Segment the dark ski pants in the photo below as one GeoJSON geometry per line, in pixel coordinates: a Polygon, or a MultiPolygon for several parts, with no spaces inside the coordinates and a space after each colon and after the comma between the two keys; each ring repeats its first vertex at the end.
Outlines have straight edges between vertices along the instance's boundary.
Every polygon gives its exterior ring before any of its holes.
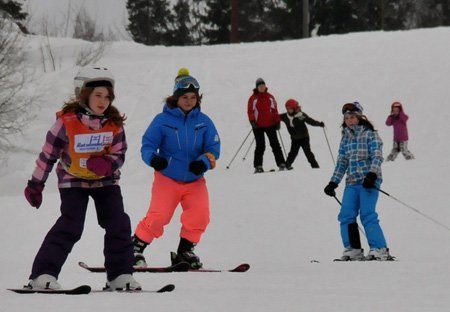
{"type": "Polygon", "coordinates": [[[307,137],[306,138],[298,139],[292,139],[291,142],[291,146],[286,161],[287,165],[292,165],[292,164],[296,158],[299,152],[300,147],[302,148],[305,155],[312,168],[318,167],[318,164],[315,158],[315,156],[311,150],[310,145],[310,139],[311,138],[307,137]]]}
{"type": "Polygon", "coordinates": [[[255,138],[255,146],[256,144],[254,155],[254,167],[263,166],[263,157],[265,150],[265,133],[267,136],[274,155],[277,166],[285,163],[284,155],[283,155],[281,147],[277,137],[277,131],[275,125],[274,127],[260,128],[254,128],[253,131],[255,138]]]}
{"type": "Polygon", "coordinates": [[[82,236],[89,197],[93,198],[97,215],[98,224],[105,230],[104,245],[105,266],[108,280],[112,280],[122,274],[131,274],[133,270],[133,247],[131,237],[131,228],[129,216],[125,212],[120,187],[115,185],[96,188],[60,188],[61,208],[61,215],[47,234],[35,258],[30,279],[34,279],[42,274],[48,274],[58,278],[61,269],[74,245],[82,236]]]}

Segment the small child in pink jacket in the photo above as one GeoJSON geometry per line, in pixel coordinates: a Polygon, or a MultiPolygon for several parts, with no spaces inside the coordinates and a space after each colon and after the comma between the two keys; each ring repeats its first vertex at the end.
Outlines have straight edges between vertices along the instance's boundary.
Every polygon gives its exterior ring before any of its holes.
{"type": "Polygon", "coordinates": [[[415,159],[414,155],[408,150],[407,146],[408,136],[407,121],[409,117],[404,113],[402,105],[400,102],[397,101],[391,104],[391,113],[388,117],[386,121],[386,126],[393,126],[394,132],[393,147],[390,153],[387,157],[387,161],[393,161],[401,151],[406,160],[415,159]]]}

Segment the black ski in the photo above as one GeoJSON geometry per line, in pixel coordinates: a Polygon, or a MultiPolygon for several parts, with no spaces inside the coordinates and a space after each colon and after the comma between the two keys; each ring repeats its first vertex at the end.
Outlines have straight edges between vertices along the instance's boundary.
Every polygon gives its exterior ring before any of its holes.
{"type": "MultiPolygon", "coordinates": [[[[208,268],[194,269],[190,268],[190,264],[186,262],[183,262],[173,265],[165,267],[135,267],[135,272],[137,273],[141,272],[154,273],[179,272],[203,272],[207,273],[224,272],[235,272],[242,273],[248,271],[250,267],[250,265],[246,263],[241,264],[232,269],[212,269],[208,268]]],[[[80,260],[79,266],[91,272],[98,273],[106,272],[105,268],[101,266],[92,267],[81,261],[80,260]]]]}
{"type": "MultiPolygon", "coordinates": [[[[180,272],[184,272],[188,271],[190,267],[188,263],[184,262],[182,262],[177,264],[165,267],[135,267],[134,269],[136,273],[142,272],[153,273],[159,273],[180,272]]],[[[79,266],[91,272],[97,273],[101,273],[106,272],[106,271],[105,267],[101,266],[92,267],[81,261],[77,263],[79,264],[79,266]]]]}
{"type": "Polygon", "coordinates": [[[291,169],[287,169],[287,168],[283,170],[275,169],[271,168],[273,169],[263,171],[261,172],[254,172],[254,174],[266,173],[281,172],[285,172],[293,170],[291,169]]]}
{"type": "Polygon", "coordinates": [[[75,295],[79,295],[88,294],[92,291],[90,286],[86,285],[82,285],[72,289],[60,289],[56,290],[50,289],[39,289],[35,288],[35,289],[25,286],[22,288],[18,288],[16,289],[12,288],[8,288],[8,290],[21,294],[31,294],[35,293],[44,294],[56,294],[75,295]]]}
{"type": "Polygon", "coordinates": [[[192,269],[187,270],[190,272],[199,272],[212,273],[229,272],[233,272],[242,273],[247,271],[250,269],[250,265],[246,263],[243,263],[232,269],[210,269],[208,268],[192,269]]]}
{"type": "Polygon", "coordinates": [[[106,293],[110,292],[129,293],[158,293],[171,292],[175,289],[175,285],[173,284],[168,284],[157,290],[129,290],[125,289],[123,290],[112,290],[108,289],[98,290],[93,290],[90,292],[95,293],[106,293]]]}

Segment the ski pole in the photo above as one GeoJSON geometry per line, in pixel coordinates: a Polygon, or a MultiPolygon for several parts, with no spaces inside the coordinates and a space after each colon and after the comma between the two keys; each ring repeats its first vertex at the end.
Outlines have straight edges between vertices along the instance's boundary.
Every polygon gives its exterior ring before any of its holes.
{"type": "MultiPolygon", "coordinates": [[[[359,225],[357,222],[355,222],[357,225],[360,232],[366,237],[367,237],[364,231],[359,225]]],[[[339,200],[335,194],[334,197],[339,204],[341,207],[342,205],[342,204],[339,200]]]]}
{"type": "Polygon", "coordinates": [[[393,196],[383,190],[379,188],[375,187],[377,190],[396,201],[404,206],[417,213],[424,217],[430,221],[450,231],[450,227],[444,224],[429,216],[417,209],[407,204],[393,196]]]}
{"type": "Polygon", "coordinates": [[[280,140],[284,155],[285,160],[287,157],[287,156],[284,145],[280,131],[281,130],[277,130],[280,140]]]}
{"type": "Polygon", "coordinates": [[[249,132],[243,141],[233,157],[230,162],[226,167],[226,169],[230,169],[229,168],[231,164],[232,163],[239,152],[244,144],[247,140],[249,136],[252,132],[252,130],[251,128],[249,132]]]}
{"type": "Polygon", "coordinates": [[[248,154],[251,148],[255,141],[254,137],[250,144],[243,158],[243,161],[245,161],[248,154]]]}
{"type": "Polygon", "coordinates": [[[330,153],[331,156],[333,161],[333,164],[336,165],[335,161],[330,145],[325,129],[325,127],[323,127],[323,130],[326,140],[330,153]]]}

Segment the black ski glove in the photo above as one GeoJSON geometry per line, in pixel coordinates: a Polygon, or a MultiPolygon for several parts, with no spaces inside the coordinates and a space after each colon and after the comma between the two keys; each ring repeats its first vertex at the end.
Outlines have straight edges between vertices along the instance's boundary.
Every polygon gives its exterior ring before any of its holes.
{"type": "Polygon", "coordinates": [[[364,188],[371,188],[375,187],[375,182],[377,178],[377,176],[376,174],[372,172],[368,172],[362,184],[364,188]]]}
{"type": "Polygon", "coordinates": [[[252,129],[256,129],[259,128],[256,122],[257,121],[252,121],[250,122],[252,129]]]}
{"type": "Polygon", "coordinates": [[[195,174],[195,175],[199,175],[203,173],[207,170],[207,167],[204,162],[200,160],[195,160],[197,161],[192,161],[189,165],[189,171],[195,174]]]}
{"type": "Polygon", "coordinates": [[[325,194],[331,197],[337,196],[336,195],[335,190],[338,186],[339,185],[334,182],[329,182],[327,186],[324,189],[325,194]]]}
{"type": "Polygon", "coordinates": [[[149,165],[155,169],[155,171],[160,171],[164,169],[168,166],[168,163],[166,159],[160,156],[154,156],[151,161],[149,165]]]}

